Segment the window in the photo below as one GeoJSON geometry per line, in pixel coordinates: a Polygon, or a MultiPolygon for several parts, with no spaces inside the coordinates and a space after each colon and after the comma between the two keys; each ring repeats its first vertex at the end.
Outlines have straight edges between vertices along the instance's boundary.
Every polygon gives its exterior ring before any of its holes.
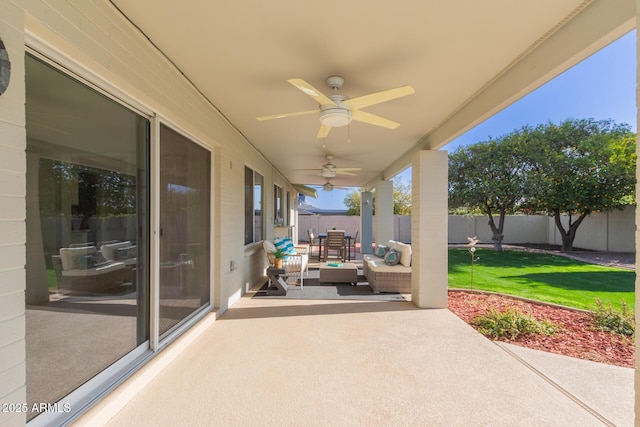
{"type": "Polygon", "coordinates": [[[283,210],[284,210],[283,190],[279,185],[274,185],[274,224],[277,226],[281,226],[285,224],[285,218],[283,210]]]}
{"type": "Polygon", "coordinates": [[[245,167],[245,237],[244,241],[245,245],[258,242],[264,239],[263,228],[263,217],[262,213],[263,199],[263,176],[248,167],[245,167]]]}
{"type": "Polygon", "coordinates": [[[290,194],[288,191],[285,194],[286,207],[285,212],[285,225],[293,225],[292,223],[291,216],[292,218],[290,194]]]}

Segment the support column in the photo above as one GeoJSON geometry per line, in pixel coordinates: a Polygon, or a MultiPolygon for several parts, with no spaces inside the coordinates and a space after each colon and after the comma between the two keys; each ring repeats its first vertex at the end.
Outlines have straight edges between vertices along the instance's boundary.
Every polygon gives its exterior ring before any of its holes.
{"type": "Polygon", "coordinates": [[[373,194],[370,192],[361,192],[361,198],[360,221],[361,235],[360,239],[361,243],[361,254],[372,254],[373,232],[373,194]]]}
{"type": "Polygon", "coordinates": [[[376,244],[386,244],[389,240],[393,240],[394,236],[393,231],[393,183],[390,181],[381,181],[376,186],[375,213],[375,236],[376,244]]]}
{"type": "Polygon", "coordinates": [[[424,308],[447,308],[448,268],[448,159],[446,151],[434,150],[417,152],[412,161],[412,300],[417,307],[424,308]]]}

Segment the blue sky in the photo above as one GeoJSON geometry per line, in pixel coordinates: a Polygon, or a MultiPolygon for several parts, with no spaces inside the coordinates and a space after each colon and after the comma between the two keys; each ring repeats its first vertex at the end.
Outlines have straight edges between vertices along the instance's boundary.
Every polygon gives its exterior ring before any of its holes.
{"type": "MultiPolygon", "coordinates": [[[[612,119],[619,123],[628,123],[636,132],[637,114],[635,101],[636,79],[635,31],[629,33],[541,87],[456,139],[443,148],[451,153],[459,146],[471,144],[508,133],[525,125],[535,125],[551,121],[556,123],[569,118],[577,118],[612,119]]],[[[317,199],[308,198],[307,202],[319,208],[332,209],[344,209],[343,199],[349,191],[345,190],[334,190],[330,192],[319,191],[317,199]]],[[[405,182],[411,182],[410,169],[397,176],[405,182]]]]}

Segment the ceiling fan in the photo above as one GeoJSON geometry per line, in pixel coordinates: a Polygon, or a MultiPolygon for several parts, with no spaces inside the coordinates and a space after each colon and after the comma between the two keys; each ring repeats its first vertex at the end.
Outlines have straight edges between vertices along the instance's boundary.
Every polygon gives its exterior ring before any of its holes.
{"type": "Polygon", "coordinates": [[[319,187],[324,191],[331,191],[334,189],[342,189],[346,190],[350,189],[349,187],[337,186],[333,185],[331,182],[331,178],[326,178],[326,180],[325,184],[317,187],[319,187]]]}
{"type": "Polygon", "coordinates": [[[327,163],[323,164],[321,168],[307,169],[302,169],[300,170],[316,171],[320,171],[319,175],[323,177],[328,179],[333,178],[338,175],[356,176],[357,174],[353,173],[353,172],[362,170],[358,167],[344,167],[346,168],[338,167],[333,163],[332,164],[333,155],[326,155],[327,163]]]}
{"type": "Polygon", "coordinates": [[[297,78],[288,80],[288,82],[319,103],[319,109],[257,117],[257,120],[261,121],[319,113],[319,119],[322,124],[316,138],[322,138],[327,136],[332,127],[346,126],[353,120],[391,129],[396,128],[401,124],[383,117],[362,111],[359,109],[416,93],[414,89],[408,85],[353,98],[349,98],[339,93],[344,81],[343,77],[335,76],[327,77],[327,82],[332,91],[330,95],[325,95],[303,80],[297,78]]]}
{"type": "Polygon", "coordinates": [[[354,171],[359,171],[362,169],[357,167],[340,168],[331,162],[333,159],[333,155],[326,155],[327,163],[322,165],[320,171],[321,171],[320,176],[328,179],[333,178],[337,175],[341,175],[356,176],[354,171]]]}

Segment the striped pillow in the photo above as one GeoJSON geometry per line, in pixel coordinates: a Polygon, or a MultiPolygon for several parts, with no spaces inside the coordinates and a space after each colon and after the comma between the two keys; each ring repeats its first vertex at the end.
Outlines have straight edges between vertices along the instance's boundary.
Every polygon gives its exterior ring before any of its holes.
{"type": "Polygon", "coordinates": [[[297,253],[293,243],[291,239],[289,237],[279,238],[278,237],[274,239],[274,244],[276,248],[282,250],[283,253],[292,255],[297,253]]]}

